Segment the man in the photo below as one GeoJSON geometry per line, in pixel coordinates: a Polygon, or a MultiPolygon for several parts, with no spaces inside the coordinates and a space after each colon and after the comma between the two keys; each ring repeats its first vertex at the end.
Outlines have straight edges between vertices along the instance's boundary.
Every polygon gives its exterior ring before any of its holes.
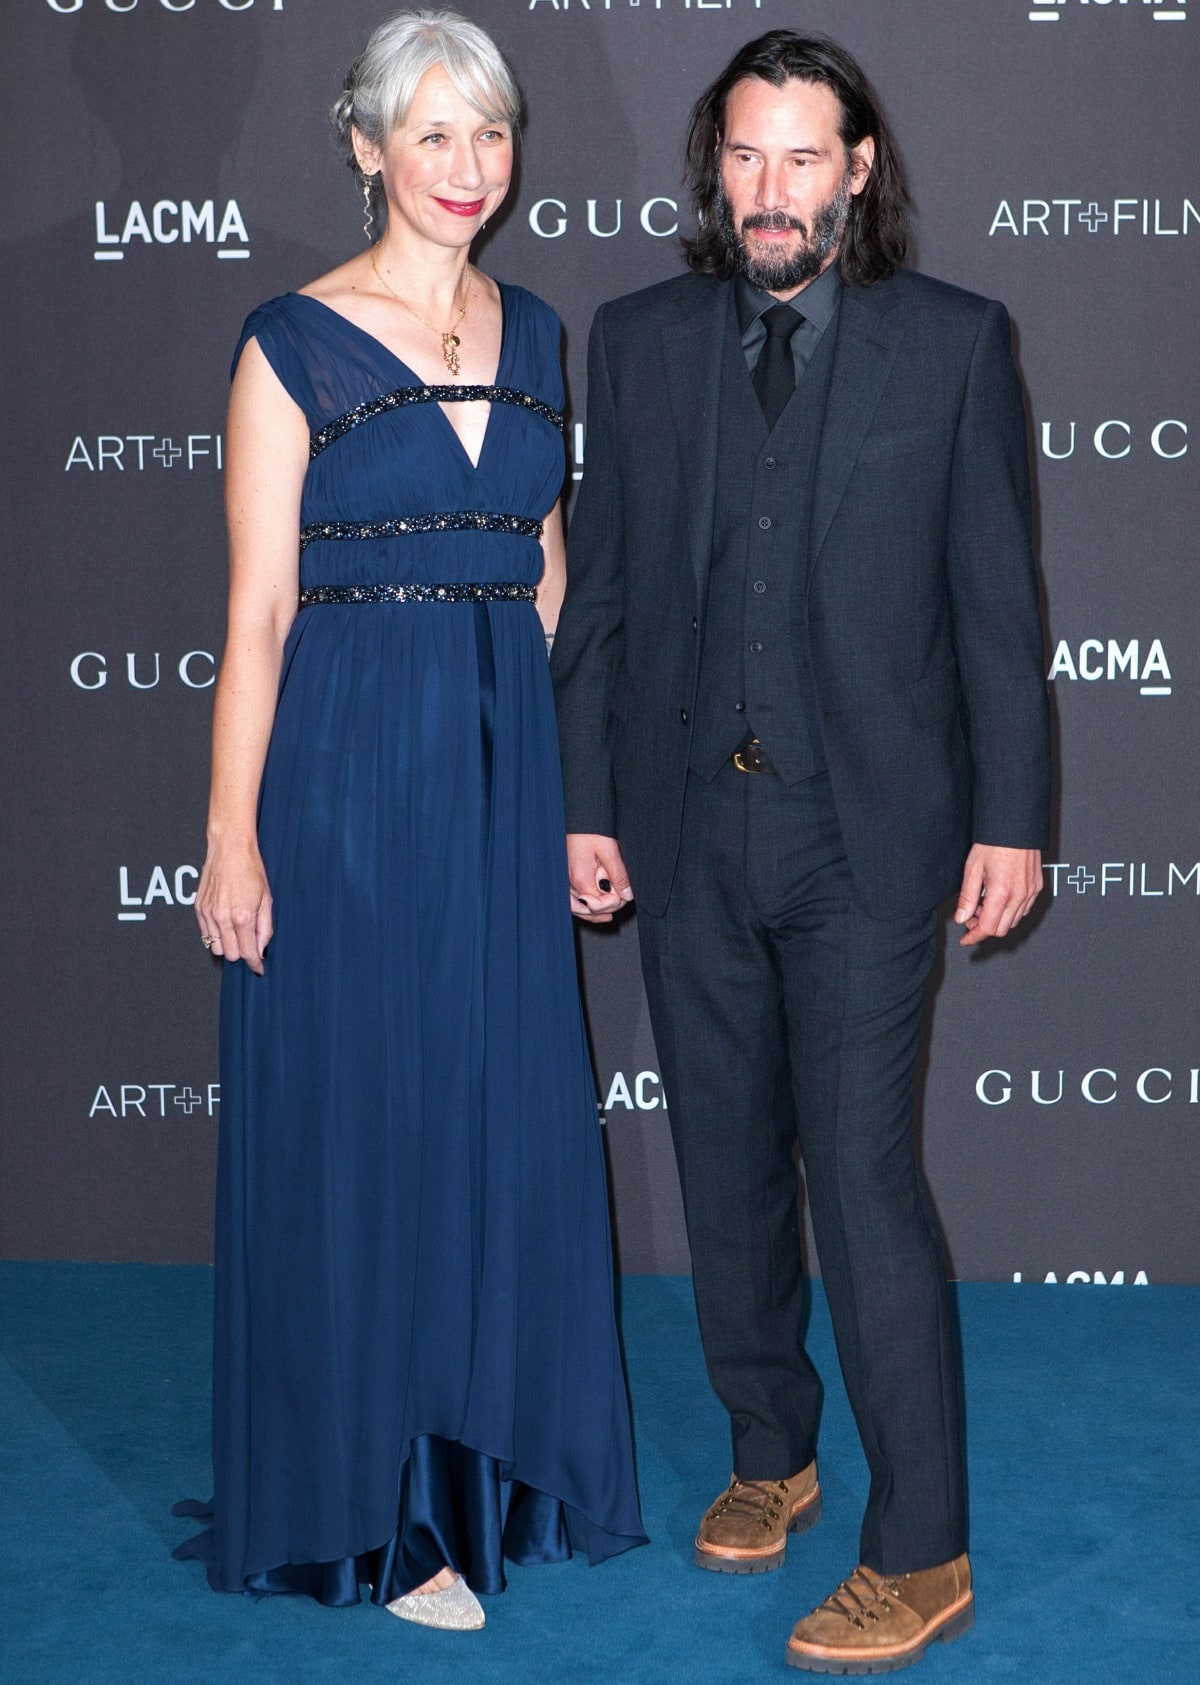
{"type": "Polygon", "coordinates": [[[636,894],[644,974],[684,1195],[699,1320],[710,1379],[732,1418],[734,1480],[699,1525],[698,1565],[741,1574],[780,1566],[787,1538],[819,1518],[815,1441],[822,1387],[802,1345],[803,1296],[793,1148],[798,1139],[840,1362],[872,1475],[857,1569],[790,1637],[787,1661],[810,1672],[891,1672],[973,1621],[954,1342],[937,1221],[911,1145],[914,1063],[940,902],[957,888],[963,947],[1009,933],[1036,900],[1047,825],[1048,737],[1021,394],[1002,306],[903,270],[906,199],[894,144],[861,68],[834,43],[777,30],[745,46],[694,108],[688,158],[700,232],[687,246],[691,273],[601,307],[590,340],[587,469],[571,534],[568,589],[552,661],[561,720],[572,906],[581,918],[602,923],[636,894]]]}

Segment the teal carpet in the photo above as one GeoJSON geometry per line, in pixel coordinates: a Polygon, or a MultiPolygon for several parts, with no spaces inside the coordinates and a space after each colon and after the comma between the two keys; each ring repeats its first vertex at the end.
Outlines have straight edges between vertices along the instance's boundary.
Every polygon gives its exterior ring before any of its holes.
{"type": "MultiPolygon", "coordinates": [[[[705,1381],[686,1279],[627,1277],[623,1287],[623,1323],[636,1419],[644,1516],[653,1544],[601,1567],[511,1568],[508,1593],[487,1601],[488,1628],[477,1636],[423,1632],[367,1604],[338,1612],[292,1597],[258,1601],[210,1593],[197,1565],[172,1563],[169,1552],[195,1525],[170,1518],[174,1498],[208,1494],[206,1418],[210,1275],[205,1269],[140,1266],[0,1264],[0,1678],[4,1685],[377,1685],[394,1682],[535,1685],[601,1680],[617,1685],[730,1685],[805,1677],[782,1666],[790,1625],[853,1567],[866,1472],[836,1370],[825,1304],[817,1290],[809,1345],[829,1384],[820,1454],[825,1520],[793,1546],[782,1572],[750,1578],[702,1574],[690,1564],[696,1518],[728,1477],[726,1425],[705,1381]]],[[[958,1643],[932,1648],[913,1680],[1073,1685],[1200,1681],[1200,1434],[1200,1288],[974,1285],[959,1287],[968,1405],[977,1627],[958,1643]]]]}

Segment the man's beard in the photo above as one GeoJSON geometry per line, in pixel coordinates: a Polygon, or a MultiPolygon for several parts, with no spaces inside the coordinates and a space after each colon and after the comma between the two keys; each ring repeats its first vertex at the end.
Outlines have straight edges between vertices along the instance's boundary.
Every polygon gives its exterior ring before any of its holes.
{"type": "Polygon", "coordinates": [[[818,276],[843,239],[851,207],[850,174],[848,170],[834,196],[812,218],[811,229],[801,220],[780,212],[753,214],[743,219],[740,229],[735,225],[733,213],[722,184],[718,179],[715,213],[717,227],[732,265],[752,284],[768,292],[792,291],[818,276]],[[801,237],[799,246],[789,253],[781,250],[777,256],[751,257],[746,235],[753,229],[786,229],[795,230],[801,237]]]}

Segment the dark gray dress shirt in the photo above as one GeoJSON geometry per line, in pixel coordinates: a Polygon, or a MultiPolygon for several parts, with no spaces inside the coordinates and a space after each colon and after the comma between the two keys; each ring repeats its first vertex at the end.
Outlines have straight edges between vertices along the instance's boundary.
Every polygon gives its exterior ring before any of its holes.
{"type": "MultiPolygon", "coordinates": [[[[803,318],[790,340],[797,384],[825,331],[837,317],[842,287],[836,259],[825,271],[787,303],[803,318]]],[[[735,277],[735,300],[742,345],[748,370],[753,374],[766,336],[766,328],[761,319],[764,312],[781,301],[750,283],[742,274],[735,277]]]]}

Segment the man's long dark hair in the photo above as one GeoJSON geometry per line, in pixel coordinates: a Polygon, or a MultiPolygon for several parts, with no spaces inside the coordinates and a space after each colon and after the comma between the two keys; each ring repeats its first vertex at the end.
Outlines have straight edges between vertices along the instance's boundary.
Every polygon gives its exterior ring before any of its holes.
{"type": "Polygon", "coordinates": [[[840,137],[848,151],[869,135],[875,142],[875,158],[865,187],[853,198],[838,260],[842,279],[849,284],[869,285],[892,276],[901,266],[907,249],[909,199],[897,147],[866,74],[850,54],[828,38],[774,29],[744,46],[696,103],[692,112],[686,150],[686,172],[697,220],[697,235],[683,242],[689,267],[696,273],[727,279],[734,267],[719,226],[716,209],[720,179],[720,157],[728,98],[736,83],[755,76],[778,88],[793,79],[829,87],[841,106],[840,137]]]}

